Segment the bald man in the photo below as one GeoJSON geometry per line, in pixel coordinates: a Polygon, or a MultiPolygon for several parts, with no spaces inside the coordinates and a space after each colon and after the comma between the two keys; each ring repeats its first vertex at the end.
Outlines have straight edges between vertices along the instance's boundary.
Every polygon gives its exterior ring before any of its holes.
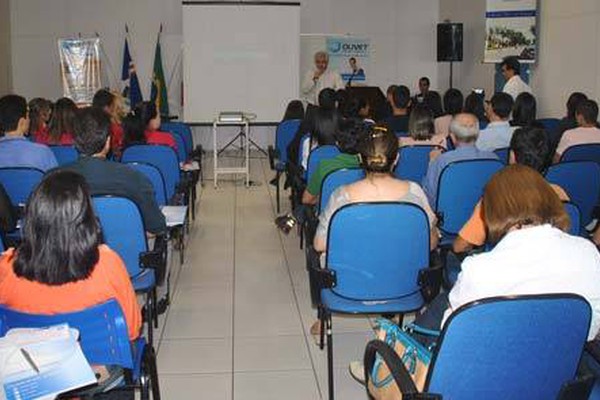
{"type": "Polygon", "coordinates": [[[329,57],[327,53],[323,51],[320,51],[314,54],[314,66],[306,75],[302,83],[301,89],[303,97],[309,104],[318,105],[318,95],[320,91],[326,88],[330,88],[335,90],[342,89],[345,87],[343,80],[338,72],[328,69],[329,61],[329,57]]]}
{"type": "Polygon", "coordinates": [[[498,159],[497,155],[492,152],[479,150],[475,145],[479,134],[479,121],[475,115],[466,113],[456,114],[450,125],[450,136],[456,146],[455,150],[442,153],[433,150],[430,156],[431,160],[425,177],[422,184],[424,190],[433,209],[436,205],[439,178],[444,168],[451,163],[457,161],[476,159],[498,159]]]}

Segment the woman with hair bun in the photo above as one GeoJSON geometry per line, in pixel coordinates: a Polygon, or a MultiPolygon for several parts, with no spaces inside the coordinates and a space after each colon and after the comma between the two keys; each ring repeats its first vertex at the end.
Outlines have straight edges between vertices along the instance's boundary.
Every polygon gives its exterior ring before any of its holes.
{"type": "Polygon", "coordinates": [[[398,140],[393,132],[383,126],[370,126],[359,145],[359,154],[361,165],[366,174],[365,178],[355,183],[338,188],[331,196],[324,211],[319,218],[319,224],[314,241],[314,249],[320,253],[326,250],[327,231],[330,220],[336,210],[347,204],[361,202],[401,201],[413,203],[422,208],[427,214],[431,231],[431,250],[437,246],[438,236],[436,225],[436,218],[421,187],[415,182],[400,180],[394,177],[393,171],[398,159],[398,140]]]}

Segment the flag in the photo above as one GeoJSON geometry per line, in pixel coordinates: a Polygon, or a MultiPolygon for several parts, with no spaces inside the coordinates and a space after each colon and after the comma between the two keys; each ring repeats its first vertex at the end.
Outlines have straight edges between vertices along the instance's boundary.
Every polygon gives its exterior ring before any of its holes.
{"type": "Polygon", "coordinates": [[[161,23],[156,45],[155,52],[151,88],[151,100],[156,103],[161,115],[165,116],[169,116],[168,90],[165,79],[162,60],[160,37],[162,33],[162,24],[161,23]]]}
{"type": "Polygon", "coordinates": [[[124,81],[124,85],[123,96],[128,99],[131,108],[135,107],[139,102],[143,101],[143,99],[136,71],[135,65],[131,57],[130,50],[129,52],[128,37],[129,31],[126,24],[126,35],[125,39],[122,72],[121,80],[124,81]]]}

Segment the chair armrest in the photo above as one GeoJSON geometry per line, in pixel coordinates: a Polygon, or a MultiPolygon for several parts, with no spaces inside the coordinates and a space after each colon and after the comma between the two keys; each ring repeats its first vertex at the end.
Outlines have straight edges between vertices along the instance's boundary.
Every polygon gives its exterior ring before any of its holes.
{"type": "Polygon", "coordinates": [[[159,236],[156,236],[153,250],[140,253],[139,260],[140,265],[144,268],[154,269],[155,270],[157,285],[160,286],[164,282],[167,266],[167,242],[164,234],[159,236]]]}
{"type": "Polygon", "coordinates": [[[279,159],[280,153],[280,152],[271,145],[269,145],[267,151],[268,149],[268,155],[270,168],[271,170],[275,170],[275,159],[279,159]]]}
{"type": "Polygon", "coordinates": [[[595,377],[591,375],[582,376],[570,381],[568,381],[562,385],[561,389],[557,397],[557,400],[569,400],[588,399],[589,397],[595,382],[595,377]]]}
{"type": "Polygon", "coordinates": [[[314,282],[317,286],[319,290],[322,289],[328,289],[336,287],[337,283],[337,279],[336,272],[325,268],[321,268],[318,266],[311,266],[309,272],[313,275],[314,282]]]}

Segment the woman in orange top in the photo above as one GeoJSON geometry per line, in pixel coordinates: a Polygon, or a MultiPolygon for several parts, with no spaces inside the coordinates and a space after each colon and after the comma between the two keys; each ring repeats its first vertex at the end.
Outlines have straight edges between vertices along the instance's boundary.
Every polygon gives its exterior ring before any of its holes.
{"type": "Polygon", "coordinates": [[[132,113],[124,119],[123,124],[125,133],[124,142],[125,147],[137,144],[146,144],[165,145],[177,150],[177,146],[172,134],[159,131],[161,123],[161,118],[156,105],[154,102],[141,102],[134,108],[132,113]]]}
{"type": "Polygon", "coordinates": [[[78,311],[115,298],[123,312],[128,328],[129,338],[133,340],[139,336],[142,321],[140,309],[128,274],[123,262],[116,253],[101,243],[101,231],[94,214],[86,182],[80,174],[68,171],[57,171],[47,175],[33,193],[27,206],[23,231],[23,241],[17,249],[8,249],[0,259],[0,303],[18,311],[39,314],[54,314],[78,311]]]}
{"type": "Polygon", "coordinates": [[[74,145],[73,131],[73,127],[76,116],[77,108],[76,104],[70,98],[61,98],[56,102],[48,130],[38,131],[35,136],[35,142],[50,145],[74,145]]]}

